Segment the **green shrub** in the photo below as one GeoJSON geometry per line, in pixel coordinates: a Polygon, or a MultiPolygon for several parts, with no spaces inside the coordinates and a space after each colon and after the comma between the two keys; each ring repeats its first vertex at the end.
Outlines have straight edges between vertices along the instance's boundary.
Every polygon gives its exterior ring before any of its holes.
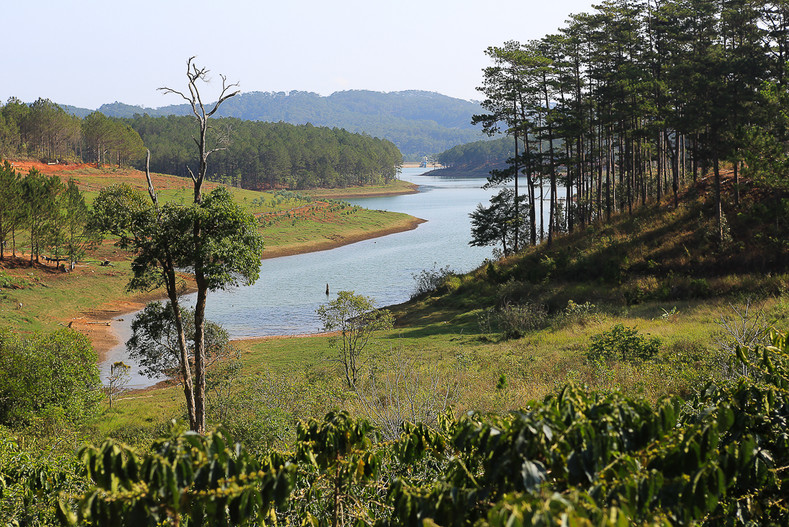
{"type": "Polygon", "coordinates": [[[636,285],[631,288],[627,288],[623,291],[623,295],[628,306],[629,305],[635,305],[639,304],[643,302],[648,299],[649,294],[641,287],[636,285]]]}
{"type": "Polygon", "coordinates": [[[24,279],[8,275],[7,273],[0,271],[0,289],[19,289],[28,287],[31,285],[30,282],[24,279]]]}
{"type": "Polygon", "coordinates": [[[702,278],[692,279],[690,282],[690,294],[695,298],[706,298],[711,296],[712,291],[710,286],[706,279],[702,278]]]}
{"type": "Polygon", "coordinates": [[[610,330],[591,337],[591,343],[586,357],[591,361],[619,360],[629,362],[641,362],[651,359],[656,356],[660,348],[661,342],[657,337],[647,338],[639,334],[635,327],[627,327],[621,324],[617,324],[610,330]]]}
{"type": "Polygon", "coordinates": [[[491,283],[498,283],[500,280],[500,276],[496,266],[493,261],[489,261],[486,266],[485,270],[487,281],[491,283]]]}
{"type": "Polygon", "coordinates": [[[99,389],[101,385],[97,363],[97,356],[86,337],[70,329],[62,329],[50,334],[40,334],[24,339],[6,330],[0,331],[0,423],[11,425],[25,425],[34,421],[56,425],[56,421],[78,422],[95,411],[102,397],[99,389]]]}
{"type": "Polygon", "coordinates": [[[526,303],[517,305],[507,304],[497,311],[495,318],[500,331],[506,339],[519,338],[532,331],[546,327],[548,322],[548,316],[546,308],[540,304],[526,303]]]}
{"type": "Polygon", "coordinates": [[[567,324],[576,323],[583,324],[591,318],[597,316],[597,308],[595,305],[588,301],[582,304],[579,304],[569,299],[567,305],[561,313],[560,317],[558,317],[562,323],[567,324]]]}
{"type": "Polygon", "coordinates": [[[461,277],[453,274],[446,277],[443,283],[443,287],[447,292],[451,292],[457,290],[461,286],[463,282],[461,277]]]}
{"type": "Polygon", "coordinates": [[[411,274],[416,283],[414,291],[411,295],[412,299],[440,290],[444,286],[446,286],[449,279],[458,275],[448,266],[441,268],[437,268],[435,262],[432,269],[424,269],[418,273],[411,274]]]}

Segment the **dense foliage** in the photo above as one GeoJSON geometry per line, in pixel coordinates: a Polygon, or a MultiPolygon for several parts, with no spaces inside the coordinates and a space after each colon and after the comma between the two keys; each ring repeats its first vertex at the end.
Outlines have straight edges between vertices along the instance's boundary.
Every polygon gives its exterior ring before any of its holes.
{"type": "MultiPolygon", "coordinates": [[[[310,125],[297,126],[284,123],[263,123],[227,118],[214,120],[213,128],[224,132],[225,148],[213,153],[207,178],[251,189],[285,188],[298,189],[321,187],[331,188],[358,185],[384,184],[393,180],[402,161],[402,155],[391,142],[364,135],[354,134],[338,128],[321,128],[310,125]]],[[[138,115],[127,121],[141,136],[152,153],[151,170],[185,177],[189,176],[187,166],[194,167],[197,163],[190,125],[192,118],[171,116],[156,118],[138,115]]],[[[219,134],[214,134],[213,144],[217,142],[219,134]]]]}
{"type": "Polygon", "coordinates": [[[49,334],[43,334],[28,338],[15,335],[4,328],[0,332],[0,425],[26,425],[36,420],[78,422],[93,413],[101,399],[99,374],[97,366],[97,356],[86,337],[74,331],[65,329],[49,334]]]}
{"type": "MultiPolygon", "coordinates": [[[[271,521],[320,525],[410,525],[427,523],[443,525],[583,525],[668,524],[739,525],[782,523],[789,512],[786,495],[789,436],[786,425],[789,414],[789,351],[785,334],[774,333],[771,345],[757,351],[752,375],[730,384],[709,384],[685,401],[673,397],[653,404],[617,393],[591,393],[569,384],[541,401],[506,415],[470,415],[444,418],[436,428],[404,423],[399,438],[382,442],[377,431],[364,420],[355,420],[342,412],[330,412],[323,421],[300,423],[293,453],[270,453],[256,459],[218,433],[201,436],[191,433],[173,435],[154,443],[151,452],[141,453],[112,441],[81,451],[90,486],[75,497],[76,504],[62,494],[58,513],[68,525],[83,520],[99,525],[194,524],[221,525],[271,521]]],[[[14,484],[14,473],[5,466],[5,478],[14,484]]]]}
{"type": "Polygon", "coordinates": [[[718,240],[725,240],[726,217],[739,207],[742,171],[755,181],[784,189],[787,176],[786,63],[789,34],[786,30],[789,13],[782,2],[741,0],[617,0],[595,6],[593,12],[575,15],[555,34],[524,43],[512,41],[486,51],[494,64],[485,69],[482,86],[486,113],[474,117],[489,134],[502,132],[510,136],[515,152],[508,171],[495,176],[495,184],[512,179],[516,173],[526,176],[528,205],[522,213],[530,218],[530,245],[546,234],[550,244],[556,232],[573,229],[651,201],[677,206],[680,188],[712,171],[713,198],[718,240]],[[731,167],[731,176],[723,177],[723,163],[731,167]],[[542,184],[549,187],[545,206],[542,197],[542,184]],[[543,206],[548,218],[543,224],[543,206]]]}

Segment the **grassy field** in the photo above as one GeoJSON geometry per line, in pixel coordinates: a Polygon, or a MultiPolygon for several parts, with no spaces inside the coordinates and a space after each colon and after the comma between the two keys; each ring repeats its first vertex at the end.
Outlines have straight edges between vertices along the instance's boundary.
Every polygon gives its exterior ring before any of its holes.
{"type": "Polygon", "coordinates": [[[354,187],[334,189],[318,189],[303,191],[305,195],[318,199],[349,199],[391,195],[394,194],[404,194],[417,192],[417,185],[401,180],[395,180],[390,184],[377,186],[354,187]]]}
{"type": "MultiPolygon", "coordinates": [[[[525,331],[520,338],[504,338],[501,332],[484,323],[486,309],[462,310],[422,307],[431,314],[418,323],[376,334],[366,351],[362,381],[356,393],[346,388],[331,336],[272,338],[238,341],[241,369],[237,378],[214,396],[213,426],[224,425],[237,436],[257,437],[245,425],[263,422],[279,428],[300,418],[317,417],[337,406],[376,420],[375,412],[363,400],[391,402],[400,397],[416,402],[419,409],[434,418],[438,410],[500,412],[521,408],[570,382],[593,389],[618,390],[631,395],[640,394],[653,401],[670,394],[690,394],[710,380],[721,377],[732,354],[721,351],[720,343],[731,338],[719,323],[723,318],[737,319],[733,306],[741,311],[744,305],[729,298],[669,302],[650,302],[631,307],[607,305],[596,306],[581,314],[563,311],[545,317],[539,328],[525,331]],[[640,363],[621,361],[595,363],[586,358],[593,337],[611,330],[617,323],[634,328],[646,338],[659,338],[661,350],[653,360],[640,363]],[[440,403],[434,399],[437,393],[445,398],[440,403]]],[[[176,386],[136,393],[117,402],[100,431],[122,437],[130,430],[162,426],[167,419],[183,418],[183,395],[176,386]]],[[[758,312],[764,324],[785,328],[789,322],[789,297],[783,295],[756,301],[751,314],[758,312]]],[[[288,442],[288,435],[268,440],[288,442]]]]}

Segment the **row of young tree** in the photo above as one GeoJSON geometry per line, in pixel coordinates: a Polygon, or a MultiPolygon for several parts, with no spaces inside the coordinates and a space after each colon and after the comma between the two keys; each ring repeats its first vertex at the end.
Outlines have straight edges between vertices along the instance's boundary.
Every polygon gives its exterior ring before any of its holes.
{"type": "MultiPolygon", "coordinates": [[[[769,185],[785,186],[789,172],[785,147],[789,131],[786,112],[789,41],[789,7],[784,2],[768,0],[606,0],[589,13],[573,15],[559,32],[525,43],[511,41],[486,51],[494,64],[484,70],[483,86],[485,114],[473,117],[489,135],[502,132],[514,139],[515,152],[507,169],[493,172],[489,180],[494,186],[515,179],[507,220],[511,251],[546,236],[549,244],[557,231],[573,229],[651,201],[667,198],[676,206],[680,187],[712,172],[719,231],[724,227],[721,204],[721,163],[734,167],[733,203],[739,205],[740,172],[769,185]],[[547,232],[539,226],[544,192],[549,210],[547,232]],[[525,177],[527,189],[521,194],[515,174],[525,177]],[[563,207],[561,203],[560,186],[567,188],[563,207]]],[[[493,206],[477,212],[493,216],[493,206]]]]}
{"type": "Polygon", "coordinates": [[[73,180],[64,183],[58,176],[46,176],[33,169],[24,178],[6,160],[0,167],[0,260],[4,259],[9,250],[15,257],[17,250],[17,235],[23,232],[27,235],[30,246],[30,261],[40,261],[42,256],[58,265],[61,261],[68,261],[71,266],[83,256],[87,247],[95,240],[88,226],[89,211],[82,194],[73,180]]]}
{"type": "MultiPolygon", "coordinates": [[[[393,181],[402,162],[402,153],[389,141],[349,132],[344,129],[249,121],[227,118],[216,121],[213,148],[218,148],[207,178],[250,189],[336,187],[383,184],[393,181]]],[[[152,152],[151,169],[158,172],[188,177],[188,166],[197,164],[193,145],[191,116],[152,117],[140,114],[128,119],[109,118],[97,110],[80,120],[49,100],[40,99],[29,105],[13,98],[0,107],[0,158],[32,157],[51,162],[67,160],[103,164],[133,165],[142,170],[145,156],[145,144],[152,152]]]]}
{"type": "MultiPolygon", "coordinates": [[[[215,152],[207,177],[240,187],[259,190],[278,188],[300,189],[320,187],[324,188],[384,184],[394,180],[402,163],[402,155],[396,146],[389,141],[347,131],[343,129],[279,123],[248,121],[232,118],[214,119],[214,144],[223,148],[215,152]]],[[[140,134],[152,152],[151,167],[153,171],[188,177],[187,167],[196,163],[191,131],[192,117],[186,116],[151,117],[139,115],[124,121],[140,134]]]]}

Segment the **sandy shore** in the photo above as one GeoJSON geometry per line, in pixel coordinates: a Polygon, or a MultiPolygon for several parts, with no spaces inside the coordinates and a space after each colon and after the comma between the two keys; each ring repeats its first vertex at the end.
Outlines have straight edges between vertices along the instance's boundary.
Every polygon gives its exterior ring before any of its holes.
{"type": "Polygon", "coordinates": [[[69,327],[87,336],[90,340],[94,349],[97,353],[99,362],[105,362],[108,351],[119,344],[119,339],[111,324],[113,319],[122,315],[141,310],[146,306],[144,301],[136,301],[119,300],[110,302],[81,314],[69,322],[69,327]]]}

